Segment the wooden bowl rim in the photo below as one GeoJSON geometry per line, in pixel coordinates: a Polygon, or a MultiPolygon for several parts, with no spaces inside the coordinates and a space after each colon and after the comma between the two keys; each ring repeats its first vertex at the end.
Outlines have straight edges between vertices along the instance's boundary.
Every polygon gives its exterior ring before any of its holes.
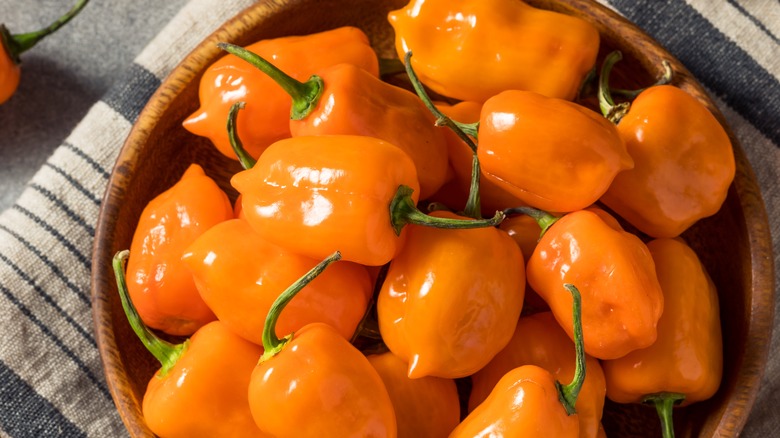
{"type": "MultiPolygon", "coordinates": [[[[105,239],[113,237],[118,221],[117,208],[125,199],[125,189],[134,176],[135,167],[141,150],[156,122],[190,81],[222,54],[216,46],[217,41],[234,41],[235,36],[262,23],[282,8],[291,7],[301,0],[259,2],[248,7],[221,26],[189,53],[161,84],[140,113],[120,151],[103,197],[94,239],[91,281],[91,296],[96,340],[108,386],[120,416],[132,437],[149,435],[141,413],[140,402],[130,394],[123,393],[120,389],[129,387],[129,378],[123,364],[112,328],[110,301],[99,285],[114,283],[111,261],[113,255],[110,242],[105,239]]],[[[604,16],[611,22],[621,27],[622,39],[629,34],[647,46],[654,46],[662,56],[673,64],[675,71],[683,73],[685,83],[713,112],[726,129],[732,141],[737,165],[737,176],[731,188],[735,189],[744,216],[749,246],[750,265],[754,276],[750,278],[750,306],[752,318],[748,319],[746,350],[737,378],[738,396],[730,399],[717,429],[734,436],[743,428],[756,397],[767,360],[775,308],[762,302],[774,303],[774,269],[768,219],[757,181],[740,143],[711,99],[680,62],[641,29],[614,11],[592,0],[553,0],[566,8],[588,10],[604,16]]]]}

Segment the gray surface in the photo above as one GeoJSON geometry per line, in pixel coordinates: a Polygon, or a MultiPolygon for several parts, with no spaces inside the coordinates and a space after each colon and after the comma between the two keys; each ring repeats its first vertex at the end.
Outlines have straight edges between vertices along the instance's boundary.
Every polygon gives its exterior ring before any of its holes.
{"type": "MultiPolygon", "coordinates": [[[[22,74],[20,86],[15,95],[0,107],[0,211],[10,206],[23,190],[26,183],[87,112],[93,103],[100,98],[135,57],[182,6],[187,0],[92,0],[74,20],[22,55],[22,74]],[[144,13],[148,8],[155,8],[155,14],[144,13]],[[110,45],[104,43],[108,40],[115,42],[110,45]]],[[[76,0],[0,0],[0,20],[13,33],[30,32],[46,26],[70,8],[76,0]]]]}

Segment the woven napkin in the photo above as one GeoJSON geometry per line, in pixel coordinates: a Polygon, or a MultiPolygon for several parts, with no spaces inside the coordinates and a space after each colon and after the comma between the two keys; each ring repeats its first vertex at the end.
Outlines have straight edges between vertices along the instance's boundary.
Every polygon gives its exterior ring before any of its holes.
{"type": "MultiPolygon", "coordinates": [[[[92,242],[101,201],[116,156],[139,112],[167,74],[204,38],[228,19],[253,2],[248,0],[191,0],[137,57],[109,93],[101,98],[31,180],[15,205],[0,214],[0,385],[0,435],[16,437],[118,437],[127,435],[114,407],[102,371],[92,326],[89,289],[92,242]]],[[[759,179],[770,218],[776,267],[780,250],[780,196],[777,177],[780,172],[780,56],[780,3],[776,0],[611,0],[603,2],[639,25],[679,58],[710,91],[740,140],[759,179]]],[[[742,436],[773,436],[780,425],[780,395],[777,377],[780,373],[780,336],[775,336],[761,392],[742,436]]]]}

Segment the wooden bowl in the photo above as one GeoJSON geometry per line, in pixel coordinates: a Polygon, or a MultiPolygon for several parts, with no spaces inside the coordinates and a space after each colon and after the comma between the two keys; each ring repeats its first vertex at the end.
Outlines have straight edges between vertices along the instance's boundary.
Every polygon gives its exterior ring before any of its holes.
{"type": "MultiPolygon", "coordinates": [[[[145,107],[121,151],[109,183],[98,222],[93,258],[92,297],[96,336],[108,384],[121,417],[133,437],[153,436],[143,421],[141,402],[147,383],[160,365],[146,352],[129,327],[120,305],[110,262],[116,251],[129,248],[134,229],[145,204],[176,181],[191,162],[198,162],[233,197],[236,193],[228,184],[229,176],[239,169],[238,164],[223,157],[204,139],[191,135],[180,126],[183,119],[198,108],[198,82],[205,68],[223,54],[215,45],[221,40],[244,46],[259,39],[316,32],[344,25],[360,26],[368,35],[381,57],[395,57],[392,29],[386,21],[387,12],[402,7],[408,0],[383,0],[368,2],[360,0],[268,0],[248,8],[204,41],[171,73],[145,107]]],[[[737,139],[727,127],[735,151],[737,174],[721,212],[696,224],[685,236],[699,254],[719,289],[724,339],[724,376],[720,389],[712,399],[674,411],[677,436],[736,436],[743,427],[755,398],[765,365],[773,319],[773,267],[767,218],[755,177],[737,139]]],[[[528,0],[531,5],[585,18],[596,25],[602,36],[601,56],[616,48],[623,50],[624,60],[616,66],[617,80],[635,89],[647,85],[660,75],[661,60],[669,60],[676,73],[675,84],[699,99],[726,125],[721,113],[684,66],[639,29],[605,7],[588,0],[528,0]]],[[[608,436],[662,436],[654,409],[638,405],[620,406],[607,402],[604,424],[608,436]]]]}

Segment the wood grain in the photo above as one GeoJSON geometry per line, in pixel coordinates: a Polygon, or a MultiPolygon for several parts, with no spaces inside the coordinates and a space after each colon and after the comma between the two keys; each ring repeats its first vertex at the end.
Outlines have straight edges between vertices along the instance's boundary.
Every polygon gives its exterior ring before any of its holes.
{"type": "MultiPolygon", "coordinates": [[[[191,135],[181,127],[181,122],[198,107],[197,93],[199,78],[207,66],[222,55],[215,42],[223,41],[244,45],[263,38],[315,32],[349,24],[365,30],[381,57],[394,56],[392,28],[386,22],[387,11],[403,7],[405,0],[362,1],[358,0],[278,0],[259,2],[235,17],[203,42],[169,75],[144,109],[121,150],[104,197],[95,237],[92,277],[92,300],[96,337],[108,383],[120,415],[132,437],[153,436],[142,420],[141,403],[145,386],[159,366],[136,339],[126,321],[120,305],[110,263],[115,252],[129,247],[134,228],[146,203],[175,182],[191,162],[198,162],[231,196],[236,196],[227,179],[240,167],[222,156],[204,139],[191,135]]],[[[701,221],[684,235],[698,253],[719,289],[725,356],[724,381],[713,399],[674,411],[678,437],[735,437],[742,428],[753,404],[766,363],[773,318],[774,290],[772,255],[767,218],[756,180],[736,136],[727,128],[734,147],[738,174],[720,213],[701,221]]],[[[685,67],[643,32],[607,8],[586,0],[531,0],[531,5],[585,18],[596,25],[602,36],[601,56],[618,47],[625,57],[616,67],[616,79],[621,85],[637,87],[651,84],[661,71],[661,60],[670,60],[676,75],[674,84],[700,99],[726,127],[723,116],[685,67]]],[[[608,437],[661,436],[654,410],[643,406],[621,406],[608,402],[604,422],[608,437]]]]}

